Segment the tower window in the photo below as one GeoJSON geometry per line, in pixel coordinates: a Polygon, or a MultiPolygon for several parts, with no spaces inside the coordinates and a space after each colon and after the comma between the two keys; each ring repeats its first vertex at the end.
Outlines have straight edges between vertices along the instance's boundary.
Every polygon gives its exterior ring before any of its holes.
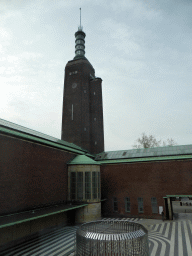
{"type": "Polygon", "coordinates": [[[94,96],[96,94],[94,91],[94,96]]]}
{"type": "Polygon", "coordinates": [[[86,127],[85,126],[84,131],[86,131],[86,127]]]}
{"type": "Polygon", "coordinates": [[[74,72],[69,72],[69,75],[77,74],[79,72],[76,71],[72,71],[74,72]]]}
{"type": "Polygon", "coordinates": [[[97,141],[95,141],[95,145],[97,145],[97,141]]]}
{"type": "Polygon", "coordinates": [[[73,90],[74,89],[77,87],[77,83],[73,83],[72,86],[73,90]]]}
{"type": "Polygon", "coordinates": [[[94,121],[96,121],[96,118],[94,118],[94,121]]]}
{"type": "Polygon", "coordinates": [[[82,49],[82,51],[85,47],[81,45],[76,45],[75,49],[76,47],[77,51],[78,49],[82,49]]]}
{"type": "Polygon", "coordinates": [[[85,42],[83,41],[85,40],[78,40],[77,39],[76,44],[83,44],[83,46],[85,42]]]}
{"type": "Polygon", "coordinates": [[[72,106],[72,110],[71,108],[72,113],[71,120],[73,120],[73,103],[72,106]]]}
{"type": "Polygon", "coordinates": [[[86,93],[86,90],[84,90],[84,93],[86,93]]]}
{"type": "Polygon", "coordinates": [[[79,39],[83,39],[84,41],[84,36],[80,34],[78,34],[76,38],[79,39]]]}
{"type": "Polygon", "coordinates": [[[75,53],[78,55],[83,55],[83,52],[80,50],[79,50],[75,53]]]}

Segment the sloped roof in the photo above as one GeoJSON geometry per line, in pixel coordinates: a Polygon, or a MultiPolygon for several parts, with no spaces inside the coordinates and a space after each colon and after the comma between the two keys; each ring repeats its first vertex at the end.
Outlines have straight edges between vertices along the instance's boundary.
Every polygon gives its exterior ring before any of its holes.
{"type": "Polygon", "coordinates": [[[156,157],[146,157],[123,159],[117,159],[105,160],[97,161],[100,165],[105,164],[116,164],[131,163],[146,162],[163,161],[180,160],[192,160],[192,155],[181,155],[179,156],[172,156],[156,157]]]}
{"type": "Polygon", "coordinates": [[[127,150],[109,151],[103,152],[99,154],[96,155],[95,160],[120,159],[147,157],[163,156],[180,155],[187,155],[192,154],[192,145],[184,145],[180,146],[176,145],[178,146],[169,146],[150,148],[135,149],[127,150]]]}
{"type": "Polygon", "coordinates": [[[192,158],[192,145],[184,145],[178,146],[169,146],[150,148],[135,149],[127,150],[110,151],[104,152],[101,153],[96,155],[95,160],[100,162],[100,164],[103,163],[114,163],[127,162],[148,161],[162,160],[183,159],[192,158]]]}
{"type": "Polygon", "coordinates": [[[69,162],[67,163],[70,165],[77,165],[81,164],[86,165],[99,165],[99,163],[90,158],[85,155],[79,155],[77,156],[72,160],[69,162]]]}
{"type": "Polygon", "coordinates": [[[39,143],[45,144],[50,146],[62,149],[76,153],[84,154],[88,154],[88,151],[72,143],[67,142],[42,133],[22,126],[2,119],[0,119],[0,132],[13,136],[32,141],[39,143]]]}

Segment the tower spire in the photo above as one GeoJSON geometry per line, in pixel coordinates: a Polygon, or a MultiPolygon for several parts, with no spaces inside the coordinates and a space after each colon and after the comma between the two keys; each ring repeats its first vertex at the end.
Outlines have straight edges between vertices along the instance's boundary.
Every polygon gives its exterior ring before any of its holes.
{"type": "Polygon", "coordinates": [[[80,28],[81,26],[81,7],[80,9],[80,28]]]}
{"type": "Polygon", "coordinates": [[[83,27],[81,25],[81,7],[80,9],[80,26],[78,27],[78,31],[83,31],[83,27]]]}
{"type": "Polygon", "coordinates": [[[83,27],[81,25],[81,7],[80,9],[80,27],[79,25],[78,30],[75,34],[75,39],[76,37],[75,44],[75,55],[74,60],[77,59],[86,59],[84,55],[85,55],[85,38],[86,34],[83,31],[83,27]]]}

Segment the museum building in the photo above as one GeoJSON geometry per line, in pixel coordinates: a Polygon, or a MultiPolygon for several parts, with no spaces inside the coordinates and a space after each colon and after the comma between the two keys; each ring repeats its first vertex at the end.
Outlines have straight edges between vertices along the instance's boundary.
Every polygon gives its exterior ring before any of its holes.
{"type": "Polygon", "coordinates": [[[75,34],[75,58],[68,62],[65,68],[64,90],[62,119],[61,140],[10,122],[0,119],[0,166],[1,173],[0,182],[0,245],[5,246],[10,243],[15,243],[47,228],[63,225],[93,221],[105,217],[119,218],[124,217],[151,218],[161,218],[160,211],[163,207],[167,219],[173,219],[172,200],[177,196],[192,197],[192,145],[112,151],[104,152],[104,140],[102,94],[102,79],[95,76],[94,68],[85,56],[85,34],[81,26],[75,34]]]}

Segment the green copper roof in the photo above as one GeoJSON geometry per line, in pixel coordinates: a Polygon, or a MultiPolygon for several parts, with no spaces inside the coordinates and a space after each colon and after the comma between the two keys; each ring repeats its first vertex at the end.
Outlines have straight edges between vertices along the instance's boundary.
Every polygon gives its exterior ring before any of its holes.
{"type": "Polygon", "coordinates": [[[166,197],[192,197],[192,195],[166,195],[166,197]]]}
{"type": "Polygon", "coordinates": [[[114,151],[102,152],[104,153],[97,154],[95,160],[104,161],[117,159],[118,160],[142,158],[164,157],[171,156],[192,155],[192,145],[184,145],[182,146],[167,146],[163,147],[147,148],[138,149],[126,150],[114,151]]]}
{"type": "Polygon", "coordinates": [[[137,158],[121,159],[122,158],[116,159],[107,159],[99,161],[97,162],[101,165],[106,164],[118,164],[140,162],[145,162],[162,161],[179,160],[192,160],[192,155],[181,155],[177,156],[171,156],[157,157],[159,156],[153,157],[143,157],[137,158]]]}
{"type": "Polygon", "coordinates": [[[74,159],[67,164],[71,165],[79,165],[81,164],[86,165],[99,165],[99,163],[90,158],[85,155],[80,155],[76,156],[74,159]]]}
{"type": "MultiPolygon", "coordinates": [[[[27,140],[46,145],[71,152],[79,154],[88,154],[88,151],[72,143],[67,142],[39,132],[33,130],[7,121],[2,119],[0,119],[0,132],[1,132],[5,134],[27,140]]],[[[88,155],[92,156],[91,154],[88,155]]]]}

